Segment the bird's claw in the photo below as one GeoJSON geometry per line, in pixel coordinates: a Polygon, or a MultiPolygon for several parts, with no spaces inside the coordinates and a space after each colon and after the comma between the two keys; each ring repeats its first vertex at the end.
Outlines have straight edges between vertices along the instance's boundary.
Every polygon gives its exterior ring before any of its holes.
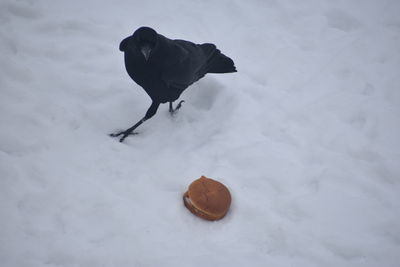
{"type": "Polygon", "coordinates": [[[175,109],[175,111],[179,110],[182,106],[182,103],[186,102],[183,100],[181,100],[178,104],[175,109]]]}
{"type": "Polygon", "coordinates": [[[172,115],[173,115],[182,107],[182,103],[186,102],[183,100],[181,100],[177,105],[175,108],[169,110],[171,114],[172,115]]]}
{"type": "Polygon", "coordinates": [[[123,142],[125,138],[131,135],[135,135],[139,133],[135,132],[131,132],[123,131],[119,131],[121,132],[113,133],[109,134],[109,136],[114,137],[118,137],[122,135],[122,136],[119,141],[119,142],[123,142]]]}

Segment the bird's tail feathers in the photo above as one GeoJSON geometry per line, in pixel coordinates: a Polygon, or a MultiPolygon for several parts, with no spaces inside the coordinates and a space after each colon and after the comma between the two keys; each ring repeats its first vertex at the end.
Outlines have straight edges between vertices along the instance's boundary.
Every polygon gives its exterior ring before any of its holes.
{"type": "Polygon", "coordinates": [[[237,72],[236,68],[232,59],[219,52],[218,55],[214,56],[213,57],[210,62],[207,73],[228,73],[237,72]]]}
{"type": "Polygon", "coordinates": [[[236,68],[232,59],[221,53],[221,51],[213,44],[201,44],[202,48],[206,55],[210,55],[209,56],[206,66],[206,72],[209,73],[228,73],[237,72],[236,68]]]}

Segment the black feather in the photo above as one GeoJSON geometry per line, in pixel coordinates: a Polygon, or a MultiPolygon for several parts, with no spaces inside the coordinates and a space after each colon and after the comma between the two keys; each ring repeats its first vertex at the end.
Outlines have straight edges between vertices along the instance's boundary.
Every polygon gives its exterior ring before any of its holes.
{"type": "Polygon", "coordinates": [[[142,27],[135,31],[133,35],[124,39],[120,44],[119,49],[125,53],[125,63],[126,69],[131,78],[146,91],[153,101],[161,103],[172,102],[178,99],[181,94],[185,89],[208,73],[225,73],[236,72],[233,60],[221,53],[214,44],[196,44],[189,41],[181,40],[172,40],[161,35],[149,27],[142,27]],[[140,49],[144,44],[148,45],[150,44],[152,48],[148,59],[145,58],[140,49]]]}

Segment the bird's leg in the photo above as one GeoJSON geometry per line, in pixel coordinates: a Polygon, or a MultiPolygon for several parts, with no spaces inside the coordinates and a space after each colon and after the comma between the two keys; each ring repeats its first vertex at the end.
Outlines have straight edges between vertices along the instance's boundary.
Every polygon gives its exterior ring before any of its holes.
{"type": "Polygon", "coordinates": [[[151,105],[147,111],[144,117],[134,125],[126,130],[115,133],[110,134],[111,137],[117,137],[122,135],[122,136],[119,141],[122,142],[128,135],[137,134],[133,132],[133,131],[144,122],[149,119],[155,115],[160,104],[160,103],[153,101],[151,105]]]}
{"type": "Polygon", "coordinates": [[[177,105],[174,109],[173,106],[173,102],[169,102],[169,111],[171,115],[172,115],[182,107],[182,103],[186,101],[182,100],[177,104],[177,105]]]}

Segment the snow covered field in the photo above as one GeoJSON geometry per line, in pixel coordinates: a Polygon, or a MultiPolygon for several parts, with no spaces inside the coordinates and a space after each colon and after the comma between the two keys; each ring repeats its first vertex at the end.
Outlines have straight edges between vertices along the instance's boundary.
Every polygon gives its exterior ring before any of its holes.
{"type": "Polygon", "coordinates": [[[400,266],[400,142],[400,1],[378,0],[329,0],[167,1],[92,1],[0,0],[0,267],[74,266],[94,267],[103,266],[333,266],[400,266]],[[176,117],[169,117],[167,105],[161,106],[157,115],[139,128],[140,134],[128,138],[122,144],[107,135],[115,130],[127,128],[143,116],[150,103],[150,97],[127,76],[118,47],[121,40],[142,25],[151,26],[167,37],[214,43],[226,54],[234,59],[238,70],[237,74],[209,75],[189,88],[181,97],[186,101],[176,117]],[[195,217],[183,207],[182,196],[190,182],[202,175],[220,180],[230,188],[233,199],[231,210],[224,220],[208,223],[195,217]]]}

